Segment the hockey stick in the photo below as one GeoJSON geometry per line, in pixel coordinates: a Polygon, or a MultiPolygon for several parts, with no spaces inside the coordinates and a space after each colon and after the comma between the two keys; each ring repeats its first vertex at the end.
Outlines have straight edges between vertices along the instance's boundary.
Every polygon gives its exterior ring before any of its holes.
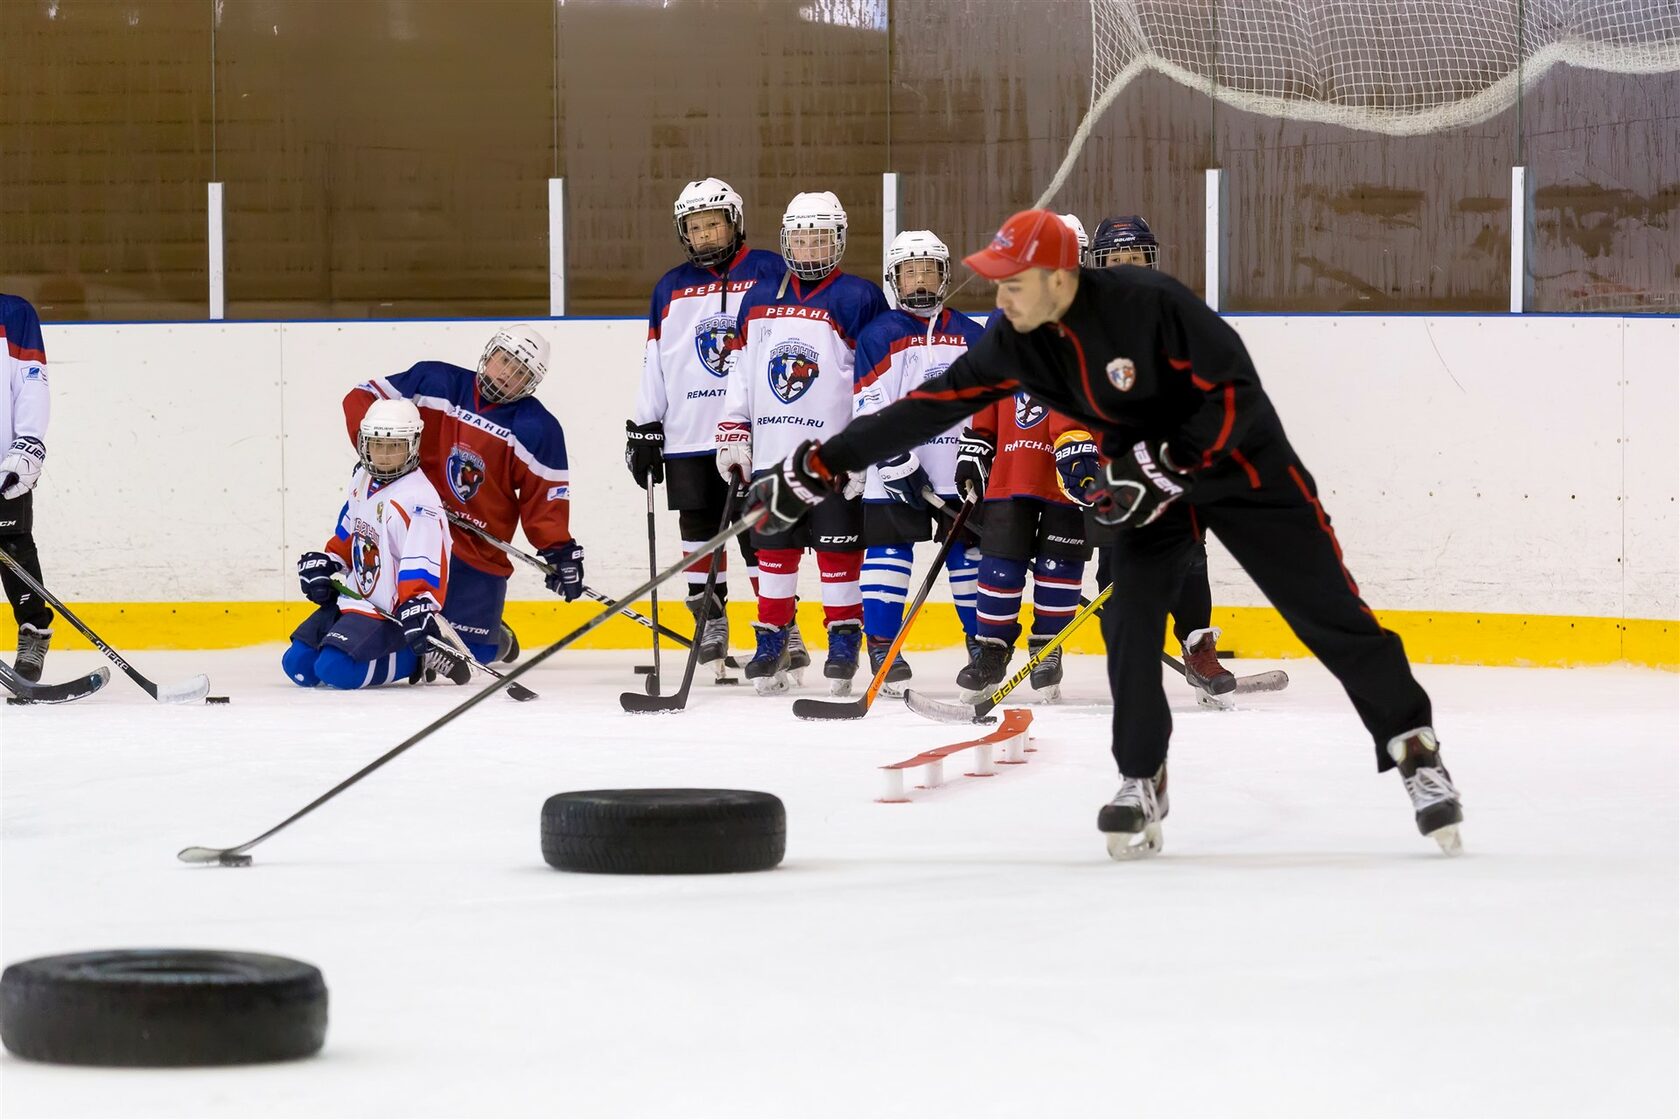
{"type": "Polygon", "coordinates": [[[22,678],[10,664],[0,660],[0,684],[15,694],[7,702],[16,704],[37,703],[55,704],[73,701],[96,692],[108,682],[110,675],[109,669],[103,666],[84,676],[60,684],[44,685],[22,678]]]}
{"type": "MultiPolygon", "coordinates": [[[[965,501],[957,510],[947,533],[917,594],[880,666],[863,696],[851,701],[828,701],[811,698],[796,699],[792,708],[794,715],[802,719],[827,720],[858,719],[865,715],[882,687],[909,633],[910,629],[960,536],[975,503],[965,501]]],[[[934,496],[932,490],[924,488],[924,497],[934,496]]]]}
{"type": "Polygon", "coordinates": [[[231,848],[188,847],[177,853],[180,861],[198,864],[218,863],[241,867],[251,861],[247,851],[292,824],[516,681],[520,677],[619,613],[620,608],[724,545],[735,536],[757,524],[765,514],[762,508],[754,508],[739,520],[723,528],[713,537],[589,620],[421,729],[276,825],[252,839],[231,848]]]}
{"type": "MultiPolygon", "coordinates": [[[[1234,692],[1240,694],[1283,690],[1290,681],[1286,672],[1281,669],[1237,677],[1234,692]]],[[[949,504],[938,495],[930,490],[924,490],[924,497],[946,520],[954,516],[949,504]]],[[[1181,662],[1163,651],[1162,662],[1188,680],[1185,667],[1181,662]]],[[[978,544],[980,534],[971,526],[968,530],[969,536],[978,544]]],[[[1090,601],[1081,594],[1080,601],[1081,606],[1087,605],[1090,601]]]]}
{"type": "MultiPolygon", "coordinates": [[[[645,692],[648,697],[658,696],[661,688],[660,677],[660,639],[658,590],[656,586],[650,595],[652,647],[652,667],[645,679],[645,692]]],[[[654,493],[656,487],[650,476],[645,487],[648,537],[649,571],[651,576],[656,573],[656,523],[654,493]]],[[[698,648],[698,641],[690,648],[698,648]]]]}
{"type": "MultiPolygon", "coordinates": [[[[448,640],[443,642],[434,637],[428,637],[429,643],[435,648],[447,653],[464,657],[470,667],[478,669],[499,680],[505,675],[477,660],[452,626],[440,613],[437,617],[441,631],[448,640]]],[[[400,620],[337,580],[333,580],[332,585],[340,594],[363,602],[383,619],[400,627],[400,620]]],[[[513,684],[508,687],[508,697],[517,701],[527,701],[537,699],[538,695],[523,685],[513,684]]]]}
{"type": "Polygon", "coordinates": [[[1113,584],[1102,590],[1095,599],[1085,604],[1053,638],[1028,658],[1015,674],[977,704],[935,700],[908,688],[903,698],[910,709],[920,715],[942,722],[969,723],[991,723],[996,719],[988,714],[1029,676],[1034,669],[1065,642],[1108,598],[1112,590],[1113,584]]]}
{"type": "MultiPolygon", "coordinates": [[[[697,641],[690,648],[679,689],[670,697],[625,692],[621,693],[620,702],[625,711],[635,713],[669,712],[684,710],[698,663],[701,644],[697,641]]],[[[712,602],[720,572],[722,558],[720,549],[712,554],[701,602],[709,606],[712,602]]],[[[736,514],[740,499],[746,492],[739,487],[739,476],[736,475],[737,485],[731,485],[722,516],[722,523],[728,525],[736,514]]]]}
{"type": "MultiPolygon", "coordinates": [[[[462,515],[449,511],[448,516],[451,522],[467,529],[510,557],[521,561],[546,575],[554,575],[555,569],[540,558],[525,552],[508,542],[501,540],[462,515]]],[[[659,626],[657,632],[687,649],[693,644],[691,639],[667,627],[659,626]]],[[[616,612],[645,627],[654,628],[655,622],[626,606],[616,612]]],[[[604,604],[616,602],[612,598],[586,585],[582,590],[583,596],[604,604]]]]}
{"type": "Polygon", "coordinates": [[[202,674],[174,684],[158,685],[137,671],[43,586],[20,564],[4,551],[0,549],[0,560],[28,586],[38,594],[132,680],[156,700],[163,703],[185,703],[203,700],[209,694],[210,682],[208,677],[202,674]]]}

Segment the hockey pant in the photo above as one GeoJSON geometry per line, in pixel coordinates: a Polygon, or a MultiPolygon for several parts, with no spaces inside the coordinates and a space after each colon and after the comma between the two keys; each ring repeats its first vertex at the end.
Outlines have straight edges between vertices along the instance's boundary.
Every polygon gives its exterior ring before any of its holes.
{"type": "MultiPolygon", "coordinates": [[[[0,547],[38,582],[44,583],[36,545],[32,534],[33,508],[33,492],[29,491],[11,500],[0,499],[0,547]]],[[[56,616],[37,594],[5,565],[0,565],[0,580],[19,626],[29,624],[40,630],[48,630],[56,616]]]]}
{"type": "Polygon", "coordinates": [[[1160,656],[1167,611],[1196,553],[1196,521],[1217,536],[1306,646],[1341,683],[1373,741],[1379,771],[1393,767],[1385,746],[1392,737],[1433,722],[1430,699],[1413,676],[1400,637],[1382,626],[1362,600],[1309,474],[1290,454],[1282,467],[1254,473],[1251,488],[1189,505],[1177,503],[1153,524],[1121,532],[1113,544],[1110,577],[1126,594],[1111,597],[1103,622],[1113,703],[1112,745],[1121,775],[1140,778],[1155,774],[1166,757],[1172,722],[1164,687],[1160,656]]]}

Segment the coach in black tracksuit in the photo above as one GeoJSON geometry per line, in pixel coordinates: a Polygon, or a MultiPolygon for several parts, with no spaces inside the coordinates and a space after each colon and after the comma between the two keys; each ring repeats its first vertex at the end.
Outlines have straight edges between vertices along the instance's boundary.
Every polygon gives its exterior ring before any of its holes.
{"type": "Polygon", "coordinates": [[[1010,218],[989,248],[966,259],[971,268],[999,282],[998,303],[1009,319],[994,326],[944,373],[880,412],[857,419],[835,437],[784,464],[776,487],[757,491],[773,515],[797,514],[801,489],[833,485],[828,476],[864,469],[949,428],[987,403],[1021,390],[1088,425],[1109,461],[1090,464],[1095,504],[1122,526],[1110,569],[1117,592],[1103,626],[1114,701],[1113,751],[1123,777],[1142,779],[1162,773],[1172,724],[1159,663],[1167,613],[1201,530],[1213,530],[1308,647],[1342,683],[1375,743],[1378,769],[1416,770],[1404,749],[1391,758],[1391,741],[1432,724],[1431,702],[1412,674],[1400,638],[1380,625],[1360,597],[1310,475],[1291,446],[1238,334],[1200,299],[1170,276],[1142,267],[1076,268],[1077,246],[1048,211],[1025,211],[1010,218]]]}

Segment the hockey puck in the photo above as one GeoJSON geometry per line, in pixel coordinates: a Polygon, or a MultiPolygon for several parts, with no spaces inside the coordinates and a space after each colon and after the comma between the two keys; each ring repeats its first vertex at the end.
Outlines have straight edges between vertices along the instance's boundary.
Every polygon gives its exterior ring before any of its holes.
{"type": "Polygon", "coordinates": [[[203,703],[215,705],[225,705],[231,702],[230,697],[226,696],[206,696],[203,703]]]}
{"type": "Polygon", "coordinates": [[[771,870],[783,859],[786,841],[786,814],[782,802],[773,795],[752,791],[696,789],[586,790],[553,795],[542,807],[541,846],[545,861],[557,870],[613,874],[701,874],[771,870]]]}
{"type": "Polygon", "coordinates": [[[218,862],[221,866],[234,867],[246,867],[252,864],[253,857],[248,854],[240,854],[228,853],[218,857],[218,862]]]}
{"type": "Polygon", "coordinates": [[[23,697],[12,696],[6,698],[6,704],[11,705],[22,706],[34,703],[31,699],[23,697]]]}

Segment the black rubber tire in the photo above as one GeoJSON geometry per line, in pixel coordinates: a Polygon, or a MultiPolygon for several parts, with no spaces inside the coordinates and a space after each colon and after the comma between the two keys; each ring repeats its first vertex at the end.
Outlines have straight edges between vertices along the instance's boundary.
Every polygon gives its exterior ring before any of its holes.
{"type": "Polygon", "coordinates": [[[6,1049],[22,1058],[62,1064],[145,1067],[208,1066],[278,1061],[311,1056],[323,1046],[327,1021],[327,991],[320,970],[304,962],[264,954],[182,949],[96,951],[40,958],[9,965],[0,978],[0,1036],[6,1049]]]}
{"type": "Polygon", "coordinates": [[[779,797],[755,791],[691,789],[587,790],[557,794],[545,801],[542,813],[542,849],[545,862],[560,870],[612,874],[698,874],[760,871],[778,866],[786,850],[786,813],[779,797]]]}

